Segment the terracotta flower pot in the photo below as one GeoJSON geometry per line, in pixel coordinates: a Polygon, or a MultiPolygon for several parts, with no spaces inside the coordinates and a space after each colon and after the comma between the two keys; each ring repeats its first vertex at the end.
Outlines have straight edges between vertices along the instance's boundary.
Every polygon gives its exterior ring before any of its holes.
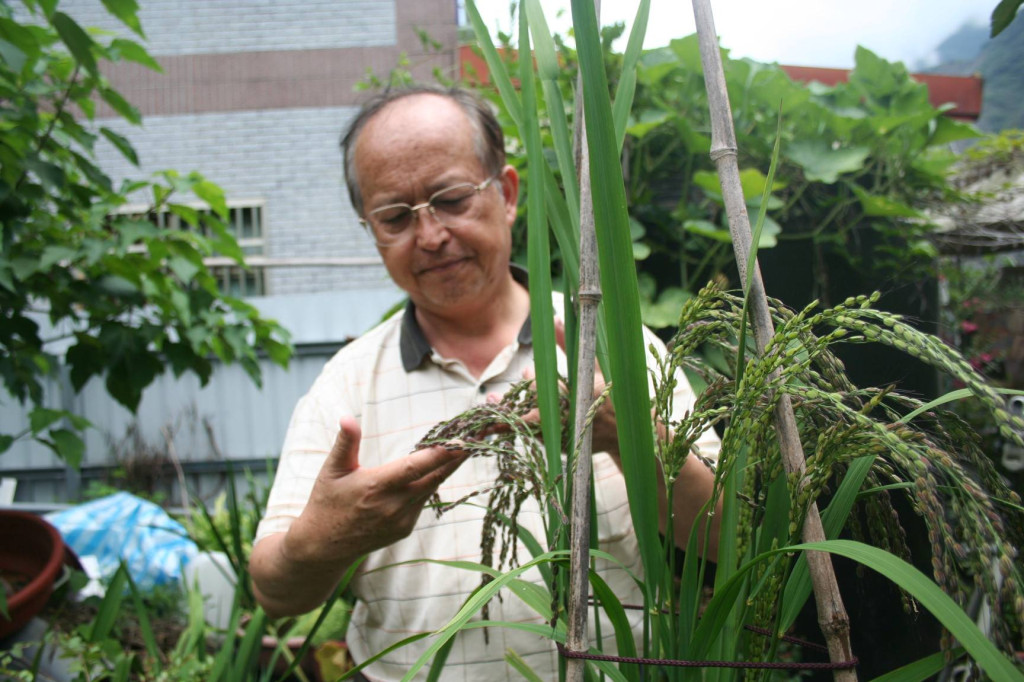
{"type": "Polygon", "coordinates": [[[8,619],[0,613],[0,639],[17,632],[37,613],[43,608],[52,592],[54,583],[61,571],[65,558],[65,545],[58,531],[48,522],[36,515],[24,512],[0,510],[0,579],[7,598],[8,619]]]}

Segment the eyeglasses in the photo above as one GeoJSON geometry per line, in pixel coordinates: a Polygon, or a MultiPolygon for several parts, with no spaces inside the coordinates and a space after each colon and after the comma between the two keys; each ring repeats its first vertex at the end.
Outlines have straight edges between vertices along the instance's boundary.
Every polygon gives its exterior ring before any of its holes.
{"type": "Polygon", "coordinates": [[[479,212],[480,206],[478,195],[500,176],[500,172],[479,184],[463,183],[442,189],[430,196],[426,202],[414,206],[404,203],[391,204],[375,209],[359,222],[370,232],[378,246],[388,247],[403,243],[410,239],[415,232],[412,221],[420,210],[426,208],[434,219],[447,229],[458,229],[471,224],[479,212]]]}

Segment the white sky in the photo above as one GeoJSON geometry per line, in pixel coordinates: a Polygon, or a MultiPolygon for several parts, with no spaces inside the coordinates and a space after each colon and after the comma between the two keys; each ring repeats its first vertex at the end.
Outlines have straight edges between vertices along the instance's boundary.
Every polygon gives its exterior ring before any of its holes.
{"type": "MultiPolygon", "coordinates": [[[[910,69],[927,57],[944,38],[969,21],[986,25],[998,0],[722,0],[710,0],[721,42],[734,58],[748,57],[763,62],[842,68],[852,68],[856,45],[862,45],[891,61],[904,61],[910,69]]],[[[652,0],[645,47],[656,47],[695,31],[692,4],[685,0],[652,0]]],[[[510,32],[509,0],[475,0],[488,26],[510,32]]],[[[602,24],[626,21],[627,35],[639,3],[635,0],[602,0],[602,24]]],[[[553,31],[564,34],[571,21],[570,0],[542,0],[546,18],[553,31]],[[556,18],[559,9],[565,10],[560,20],[556,18]]],[[[616,47],[624,49],[624,40],[616,47]]]]}

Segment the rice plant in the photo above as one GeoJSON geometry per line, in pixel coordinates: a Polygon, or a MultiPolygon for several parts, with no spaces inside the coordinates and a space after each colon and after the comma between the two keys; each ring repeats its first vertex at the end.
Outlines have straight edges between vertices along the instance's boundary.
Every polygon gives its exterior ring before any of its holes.
{"type": "MultiPolygon", "coordinates": [[[[619,156],[633,85],[630,70],[636,64],[650,3],[641,2],[613,103],[604,69],[596,18],[590,0],[573,1],[574,32],[578,53],[589,165],[578,169],[573,160],[565,104],[555,83],[555,49],[538,0],[525,0],[520,7],[520,50],[535,54],[539,87],[530,59],[519,62],[519,93],[471,0],[466,8],[505,108],[526,144],[530,166],[529,238],[532,270],[546,275],[531,279],[534,324],[550,322],[551,284],[546,242],[552,234],[561,252],[567,300],[573,300],[581,266],[577,239],[587,220],[580,214],[578,173],[591,183],[603,298],[596,331],[598,355],[616,412],[623,470],[643,565],[644,629],[636,635],[637,654],[645,659],[689,660],[707,668],[658,666],[657,679],[734,680],[740,673],[712,662],[774,662],[782,636],[812,593],[805,551],[841,553],[883,573],[951,631],[943,647],[949,658],[963,651],[993,679],[1022,680],[1024,676],[1006,654],[1022,647],[1024,597],[1017,555],[1024,526],[1020,499],[1002,483],[962,421],[891,387],[854,387],[832,348],[837,343],[881,343],[897,348],[962,382],[991,413],[1007,437],[1019,440],[1024,424],[1007,413],[999,397],[954,351],[891,314],[874,309],[875,296],[855,297],[829,309],[790,310],[770,301],[775,334],[758,352],[746,350],[745,297],[710,285],[681,307],[678,330],[649,387],[619,156]],[[659,535],[653,489],[660,477],[671,485],[698,435],[711,426],[723,431],[723,448],[715,469],[716,491],[723,501],[714,593],[706,599],[703,576],[710,569],[693,532],[681,566],[659,535]],[[906,538],[890,496],[905,493],[927,526],[933,560],[930,580],[906,563],[906,538]],[[786,474],[771,414],[782,400],[793,404],[799,440],[808,456],[802,469],[786,474]],[[671,384],[679,368],[701,375],[706,384],[689,415],[672,419],[671,384]],[[807,511],[819,503],[824,526],[828,539],[847,529],[871,544],[841,540],[800,542],[807,511]],[[968,598],[977,592],[991,608],[991,633],[983,634],[963,611],[968,598]],[[725,373],[703,359],[712,347],[740,371],[725,373]],[[541,149],[538,121],[548,121],[553,153],[541,149]],[[754,625],[769,634],[756,636],[744,627],[754,625]]],[[[561,642],[565,635],[564,586],[554,568],[567,562],[563,485],[574,468],[566,401],[555,398],[558,376],[538,369],[539,398],[532,384],[518,385],[498,406],[481,406],[437,428],[422,444],[448,443],[500,461],[498,480],[484,492],[495,507],[481,541],[491,564],[483,583],[409,671],[408,680],[429,663],[478,609],[529,566],[547,566],[552,598],[530,604],[555,620],[548,636],[561,642]],[[532,560],[515,567],[515,511],[528,494],[540,499],[550,518],[547,550],[530,538],[532,560]],[[518,417],[539,407],[542,430],[518,417]]],[[[617,680],[647,679],[636,661],[617,663],[599,656],[584,665],[617,680]]],[[[591,577],[596,607],[620,625],[625,606],[591,577]]],[[[556,348],[548,332],[534,338],[538,368],[553,367],[556,348]]],[[[939,655],[915,663],[902,679],[922,679],[939,671],[947,660],[939,655]]],[[[567,329],[577,333],[573,308],[566,308],[567,329]]],[[[628,628],[619,650],[634,646],[628,628]]],[[[578,345],[570,336],[570,368],[578,345]]],[[[522,673],[524,664],[512,655],[510,664],[522,673]]],[[[572,374],[567,395],[577,395],[572,374]]]]}

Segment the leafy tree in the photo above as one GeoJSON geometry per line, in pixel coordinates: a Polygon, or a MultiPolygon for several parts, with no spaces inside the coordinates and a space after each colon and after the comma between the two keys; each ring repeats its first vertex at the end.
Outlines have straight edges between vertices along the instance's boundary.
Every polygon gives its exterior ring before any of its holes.
{"type": "MultiPolygon", "coordinates": [[[[872,288],[891,289],[933,277],[936,251],[929,238],[932,228],[918,208],[924,200],[951,196],[947,175],[956,158],[948,143],[981,135],[974,127],[952,120],[930,104],[926,86],[912,79],[903,64],[889,62],[860,47],[848,82],[831,87],[793,82],[780,67],[725,56],[724,65],[736,129],[744,192],[749,213],[757,216],[776,137],[781,137],[781,156],[770,196],[760,247],[766,279],[793,280],[796,273],[790,261],[795,258],[805,279],[797,288],[800,298],[779,293],[791,282],[773,282],[769,289],[792,306],[801,307],[816,297],[827,303],[861,291],[835,291],[832,285],[856,272],[872,288]]],[[[711,146],[708,106],[696,35],[672,41],[667,47],[644,51],[637,69],[637,87],[622,154],[623,172],[644,307],[644,322],[655,328],[675,326],[680,305],[712,279],[737,285],[730,237],[716,173],[708,154],[711,146]]],[[[560,41],[563,97],[569,102],[576,71],[576,53],[560,41]]],[[[601,36],[614,90],[623,55],[611,53],[609,41],[618,35],[613,27],[601,36]]],[[[507,113],[503,113],[508,137],[518,136],[507,113]]]]}
{"type": "MultiPolygon", "coordinates": [[[[255,383],[261,381],[257,352],[264,351],[277,363],[286,365],[291,353],[286,331],[242,301],[221,294],[202,259],[217,252],[243,264],[243,253],[224,224],[229,212],[221,189],[199,175],[164,171],[149,179],[125,182],[118,186],[95,164],[95,147],[103,139],[137,166],[136,154],[128,140],[103,125],[96,112],[104,106],[136,125],[141,121],[138,111],[120,96],[101,74],[101,63],[128,60],[158,71],[160,67],[137,41],[87,32],[59,8],[57,0],[24,0],[25,9],[15,12],[6,2],[0,3],[0,231],[0,376],[8,393],[28,408],[29,425],[19,434],[0,434],[0,454],[17,438],[30,437],[46,444],[73,466],[81,460],[83,444],[79,434],[89,424],[83,417],[47,407],[44,384],[65,364],[76,392],[94,377],[103,377],[109,395],[130,410],[137,408],[142,392],[168,365],[177,377],[191,371],[205,384],[213,369],[212,360],[241,363],[255,383]],[[161,228],[144,216],[124,212],[130,197],[145,197],[151,212],[175,213],[187,229],[161,228]],[[204,201],[209,211],[171,201],[204,201]]],[[[134,0],[104,0],[104,5],[139,37],[144,38],[134,0]]]]}

